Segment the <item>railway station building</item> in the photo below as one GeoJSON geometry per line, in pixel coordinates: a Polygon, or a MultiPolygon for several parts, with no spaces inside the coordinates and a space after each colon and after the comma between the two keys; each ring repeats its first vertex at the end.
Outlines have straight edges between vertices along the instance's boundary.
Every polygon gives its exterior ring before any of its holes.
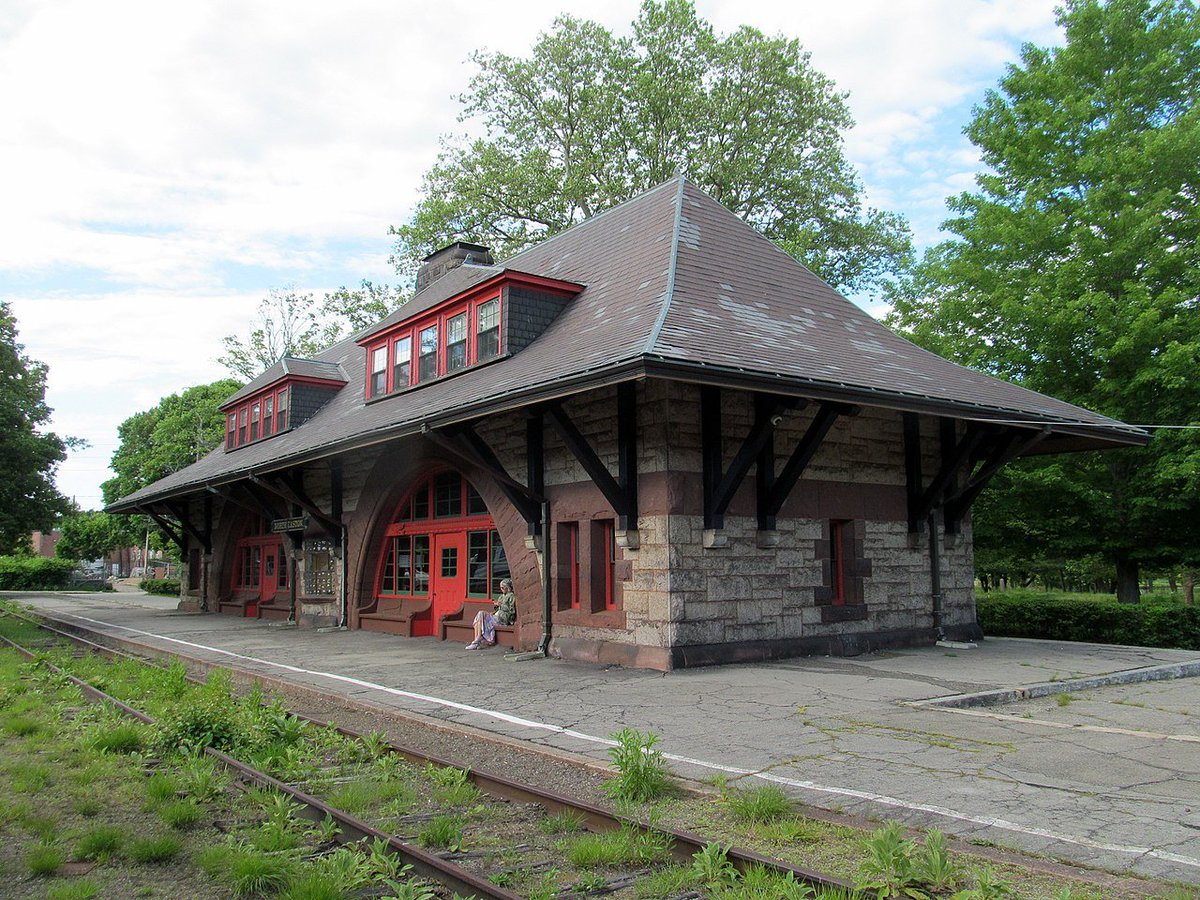
{"type": "Polygon", "coordinates": [[[460,241],[429,256],[420,270],[415,296],[381,322],[309,359],[284,358],[225,401],[226,441],[204,459],[112,504],[111,511],[149,514],[179,543],[184,563],[183,606],[208,612],[466,642],[475,612],[489,608],[503,577],[516,585],[518,621],[498,634],[503,645],[577,660],[661,669],[809,654],[853,654],[878,648],[977,638],[970,509],[988,479],[1017,456],[1142,445],[1142,430],[951,363],[896,336],[687,181],[678,177],[506,260],[496,261],[485,247],[460,241]]]}

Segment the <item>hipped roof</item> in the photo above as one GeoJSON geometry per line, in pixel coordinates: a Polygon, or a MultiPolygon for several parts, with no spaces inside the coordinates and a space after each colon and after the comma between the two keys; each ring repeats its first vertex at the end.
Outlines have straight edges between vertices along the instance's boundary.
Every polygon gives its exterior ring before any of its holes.
{"type": "Polygon", "coordinates": [[[220,448],[198,462],[112,504],[116,511],[402,436],[606,384],[648,375],[962,418],[1044,424],[1054,431],[1044,448],[1085,449],[1145,443],[1146,432],[1101,415],[951,363],[892,333],[684,178],[675,178],[494,266],[463,265],[432,283],[371,332],[450,298],[507,270],[586,285],[539,338],[515,355],[385,398],[364,403],[365,353],[350,337],[317,356],[317,362],[342,369],[349,383],[306,423],[291,431],[229,453],[220,448]]]}

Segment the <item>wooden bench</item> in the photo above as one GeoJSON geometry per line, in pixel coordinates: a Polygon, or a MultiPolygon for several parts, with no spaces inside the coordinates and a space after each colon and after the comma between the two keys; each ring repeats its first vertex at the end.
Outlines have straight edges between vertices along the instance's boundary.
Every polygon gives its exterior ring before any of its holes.
{"type": "MultiPolygon", "coordinates": [[[[441,640],[451,640],[468,643],[474,639],[473,621],[478,612],[493,612],[494,608],[490,599],[481,601],[467,601],[456,610],[441,617],[439,624],[439,632],[441,640]]],[[[497,645],[516,650],[516,625],[507,626],[496,624],[496,641],[497,645]]]]}
{"type": "Polygon", "coordinates": [[[432,600],[425,599],[380,598],[365,611],[359,613],[359,625],[364,630],[407,636],[432,635],[432,600]]]}

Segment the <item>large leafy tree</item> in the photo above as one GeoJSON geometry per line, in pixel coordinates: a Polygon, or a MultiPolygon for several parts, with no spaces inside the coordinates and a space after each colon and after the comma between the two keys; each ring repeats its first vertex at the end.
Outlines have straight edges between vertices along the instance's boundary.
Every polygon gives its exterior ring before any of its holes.
{"type": "Polygon", "coordinates": [[[911,248],[907,225],[900,217],[864,206],[860,182],[843,152],[843,134],[852,124],[844,96],[813,65],[798,41],[744,27],[722,36],[697,14],[690,0],[644,0],[630,38],[619,38],[595,22],[561,15],[524,58],[498,53],[475,53],[478,70],[463,98],[463,119],[482,123],[484,137],[450,139],[424,180],[423,196],[409,222],[392,230],[398,237],[393,261],[403,274],[432,249],[459,238],[483,241],[505,257],[682,172],[838,289],[866,291],[906,268],[911,248]]]}
{"type": "Polygon", "coordinates": [[[54,479],[57,467],[66,458],[66,449],[73,443],[45,429],[52,412],[45,402],[46,365],[26,356],[18,340],[17,323],[8,304],[0,301],[0,553],[8,553],[27,543],[32,530],[48,530],[57,516],[68,509],[69,503],[55,487],[54,479]]]}
{"type": "Polygon", "coordinates": [[[105,512],[87,511],[76,511],[64,517],[60,524],[61,537],[55,548],[56,557],[89,561],[100,559],[117,548],[134,544],[138,541],[128,517],[111,515],[105,512]]]}
{"type": "MultiPolygon", "coordinates": [[[[1184,0],[1068,0],[1058,13],[1066,44],[1055,48],[1024,46],[1021,57],[979,107],[966,131],[988,166],[975,190],[950,199],[954,217],[944,225],[955,237],[930,251],[894,305],[894,321],[923,344],[960,361],[1132,423],[1180,426],[1200,424],[1200,398],[1195,389],[1200,363],[1200,209],[1200,19],[1193,4],[1184,0]]],[[[1066,555],[1101,551],[1116,568],[1119,598],[1138,599],[1138,566],[1195,561],[1200,543],[1200,436],[1194,430],[1156,430],[1148,447],[1034,462],[1008,480],[1009,498],[991,503],[1012,521],[1038,522],[1042,547],[1066,555]]],[[[980,526],[1002,533],[999,522],[984,520],[980,526]]]]}
{"type": "Polygon", "coordinates": [[[241,382],[225,378],[211,384],[196,386],[166,397],[154,408],[131,416],[118,427],[120,445],[112,456],[111,467],[116,475],[101,485],[105,503],[111,503],[198,460],[221,444],[224,439],[224,417],[218,406],[241,387],[241,382]]]}

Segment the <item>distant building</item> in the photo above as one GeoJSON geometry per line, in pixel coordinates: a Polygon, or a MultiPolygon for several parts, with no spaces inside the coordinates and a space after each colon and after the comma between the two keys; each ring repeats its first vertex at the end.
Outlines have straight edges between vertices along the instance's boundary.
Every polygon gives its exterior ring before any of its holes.
{"type": "Polygon", "coordinates": [[[63,534],[59,529],[54,529],[50,532],[34,531],[31,536],[31,544],[34,555],[49,558],[56,557],[56,547],[63,534]]]}
{"type": "Polygon", "coordinates": [[[977,636],[969,507],[994,473],[1017,456],[1144,444],[1142,430],[950,363],[894,335],[691,184],[677,178],[499,264],[479,245],[457,243],[427,258],[414,299],[373,327],[309,360],[283,359],[226,401],[226,443],[204,459],[111,505],[110,510],[153,514],[183,547],[185,603],[231,614],[465,640],[474,611],[489,608],[503,576],[515,580],[519,620],[502,641],[570,658],[660,669],[811,653],[854,654],[868,649],[977,636]]]}

